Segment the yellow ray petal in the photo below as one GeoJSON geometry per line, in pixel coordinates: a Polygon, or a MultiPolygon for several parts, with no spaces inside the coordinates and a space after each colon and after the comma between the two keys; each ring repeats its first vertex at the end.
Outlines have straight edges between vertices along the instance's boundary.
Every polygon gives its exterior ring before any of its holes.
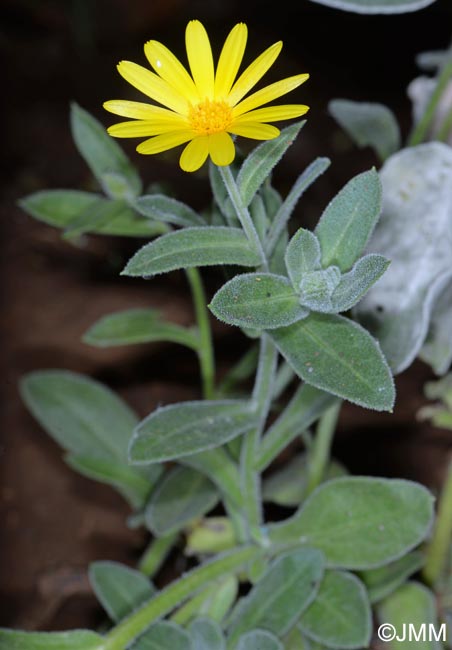
{"type": "Polygon", "coordinates": [[[136,88],[154,100],[181,114],[186,114],[188,110],[188,100],[157,75],[137,64],[127,61],[121,61],[118,66],[118,70],[122,77],[136,88]]]}
{"type": "Polygon", "coordinates": [[[124,138],[133,137],[148,137],[160,134],[179,131],[186,131],[188,126],[181,117],[179,122],[164,119],[156,120],[138,120],[122,122],[111,126],[107,130],[110,135],[114,137],[124,138]]]}
{"type": "Polygon", "coordinates": [[[138,153],[145,154],[155,154],[175,147],[186,142],[194,137],[193,131],[186,131],[172,132],[156,136],[145,141],[139,144],[136,149],[138,153]]]}
{"type": "Polygon", "coordinates": [[[169,49],[157,41],[151,40],[145,44],[144,48],[145,54],[149,62],[159,76],[170,84],[178,93],[187,98],[191,103],[199,102],[200,96],[192,79],[185,68],[169,49]]]}
{"type": "Polygon", "coordinates": [[[198,91],[202,99],[207,98],[212,99],[214,90],[214,67],[212,53],[209,39],[206,31],[202,24],[197,20],[193,20],[188,23],[186,31],[186,46],[188,59],[192,76],[198,91]]]}
{"type": "Polygon", "coordinates": [[[170,120],[172,116],[179,118],[179,115],[165,108],[145,103],[126,100],[110,100],[103,104],[104,109],[114,114],[124,117],[146,120],[152,119],[156,117],[168,117],[170,120]]]}
{"type": "Polygon", "coordinates": [[[254,93],[244,100],[233,109],[233,116],[236,117],[250,111],[275,99],[295,89],[309,78],[309,74],[300,74],[282,80],[272,84],[254,93]]]}
{"type": "Polygon", "coordinates": [[[279,41],[266,50],[247,67],[233,86],[227,100],[231,106],[237,104],[242,98],[262,77],[272,65],[278,56],[282,48],[282,41],[279,41]]]}
{"type": "Polygon", "coordinates": [[[280,133],[279,129],[271,125],[254,122],[245,123],[241,124],[237,124],[234,122],[231,127],[228,128],[228,132],[241,136],[258,140],[268,140],[277,137],[280,133]]]}
{"type": "Polygon", "coordinates": [[[231,164],[235,156],[235,147],[232,139],[228,133],[224,132],[220,132],[209,136],[209,152],[213,163],[219,166],[225,166],[231,164]]]}
{"type": "Polygon", "coordinates": [[[189,172],[194,172],[202,166],[207,158],[209,151],[209,136],[199,136],[192,140],[184,149],[180,158],[180,165],[183,170],[189,172]]]}
{"type": "Polygon", "coordinates": [[[234,124],[243,124],[249,122],[271,122],[291,119],[302,116],[309,110],[309,106],[294,104],[296,105],[287,105],[275,106],[254,110],[241,115],[234,120],[234,124]]]}
{"type": "Polygon", "coordinates": [[[216,99],[224,99],[230,91],[242,61],[247,41],[247,26],[243,23],[239,23],[230,32],[225,42],[221,52],[215,76],[215,86],[214,93],[216,99]]]}

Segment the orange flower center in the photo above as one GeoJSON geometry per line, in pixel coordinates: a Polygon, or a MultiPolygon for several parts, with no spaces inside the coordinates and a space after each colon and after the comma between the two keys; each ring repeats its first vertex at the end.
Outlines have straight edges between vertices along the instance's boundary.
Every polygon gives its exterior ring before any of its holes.
{"type": "Polygon", "coordinates": [[[195,105],[190,107],[189,114],[189,120],[194,131],[201,135],[208,135],[226,131],[232,120],[232,109],[225,101],[212,101],[207,98],[205,100],[195,105]]]}

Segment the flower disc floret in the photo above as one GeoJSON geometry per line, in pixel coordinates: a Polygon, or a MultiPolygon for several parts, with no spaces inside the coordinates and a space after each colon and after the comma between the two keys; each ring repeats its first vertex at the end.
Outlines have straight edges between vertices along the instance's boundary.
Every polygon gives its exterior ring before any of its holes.
{"type": "Polygon", "coordinates": [[[267,140],[277,137],[281,131],[269,123],[299,117],[308,111],[308,107],[301,104],[264,106],[281,96],[293,90],[308,79],[309,75],[301,74],[281,80],[253,93],[248,94],[274,63],[282,48],[281,41],[272,45],[258,57],[237,77],[243,59],[247,38],[247,27],[242,22],[235,26],[227,37],[215,70],[210,42],[206,31],[199,21],[193,19],[186,27],[186,47],[190,73],[162,43],[152,40],[145,44],[145,55],[154,71],[128,61],[119,62],[118,70],[122,77],[157,104],[120,100],[107,101],[103,106],[111,112],[131,120],[112,125],[108,130],[113,137],[147,137],[136,148],[140,154],[155,154],[186,143],[180,159],[180,166],[186,171],[194,171],[203,165],[208,156],[219,166],[229,165],[235,157],[235,148],[231,134],[259,140],[267,140]]]}

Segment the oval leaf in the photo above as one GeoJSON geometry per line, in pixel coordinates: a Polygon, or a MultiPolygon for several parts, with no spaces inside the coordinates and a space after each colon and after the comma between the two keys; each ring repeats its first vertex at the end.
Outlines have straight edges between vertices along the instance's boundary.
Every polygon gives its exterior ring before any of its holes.
{"type": "Polygon", "coordinates": [[[288,327],[270,331],[269,333],[281,353],[299,376],[308,383],[323,390],[365,407],[377,410],[391,410],[395,399],[394,383],[387,364],[377,343],[367,331],[352,321],[341,316],[316,313],[311,313],[307,318],[288,327]]]}
{"type": "Polygon", "coordinates": [[[424,8],[436,1],[434,0],[310,0],[330,7],[358,13],[367,14],[387,14],[402,13],[414,11],[424,8]]]}
{"type": "Polygon", "coordinates": [[[139,197],[135,202],[134,206],[140,214],[149,218],[182,226],[201,226],[205,224],[204,219],[187,205],[175,199],[162,194],[150,194],[139,197]]]}
{"type": "Polygon", "coordinates": [[[193,349],[198,349],[198,339],[194,332],[188,329],[172,323],[162,321],[159,312],[153,309],[143,309],[137,308],[113,313],[103,317],[94,324],[86,333],[83,338],[84,342],[97,347],[108,347],[160,341],[165,341],[182,344],[193,349]]]}
{"type": "Polygon", "coordinates": [[[397,559],[419,544],[429,532],[433,515],[433,497],[423,486],[409,481],[358,477],[345,477],[331,480],[316,489],[296,514],[286,522],[274,526],[271,537],[274,542],[284,543],[296,539],[306,545],[321,549],[330,565],[350,569],[369,569],[385,565],[397,559]]]}
{"type": "Polygon", "coordinates": [[[333,309],[337,312],[342,312],[347,311],[357,303],[378,280],[386,270],[390,263],[386,258],[380,255],[371,254],[365,256],[359,260],[350,271],[342,276],[338,284],[331,297],[333,309]]]}
{"type": "Polygon", "coordinates": [[[323,573],[324,562],[322,554],[318,550],[312,549],[298,549],[278,557],[271,565],[265,574],[254,586],[248,595],[240,600],[233,611],[230,619],[231,645],[243,634],[258,627],[274,633],[279,636],[285,634],[298,619],[302,613],[315,598],[323,573]]]}
{"type": "Polygon", "coordinates": [[[300,621],[300,627],[307,636],[320,643],[330,648],[347,649],[367,648],[371,639],[372,625],[371,610],[365,588],[358,578],[351,573],[339,571],[327,571],[314,602],[303,615],[300,621]]]}
{"type": "Polygon", "coordinates": [[[104,641],[103,637],[90,631],[78,630],[66,632],[54,632],[50,633],[40,632],[27,632],[5,629],[0,629],[0,650],[101,650],[104,641]]]}
{"type": "Polygon", "coordinates": [[[360,575],[366,586],[371,604],[380,601],[388,596],[407,580],[407,578],[421,569],[425,562],[425,556],[420,552],[414,551],[387,565],[380,568],[364,572],[360,575]]]}
{"type": "Polygon", "coordinates": [[[191,623],[189,630],[194,650],[226,650],[226,643],[221,628],[214,620],[206,618],[199,618],[191,623]]]}
{"type": "Polygon", "coordinates": [[[239,228],[220,227],[195,227],[169,233],[146,245],[133,256],[122,273],[123,275],[148,277],[177,269],[201,266],[232,264],[243,266],[257,266],[260,262],[259,254],[251,248],[246,236],[239,228]]]}
{"type": "Polygon", "coordinates": [[[244,161],[237,177],[237,185],[245,207],[250,204],[254,196],[272,170],[295,140],[306,121],[301,121],[283,129],[277,138],[262,143],[251,152],[244,161]]]}
{"type": "Polygon", "coordinates": [[[331,265],[337,265],[343,272],[349,270],[361,255],[379,218],[381,207],[381,186],[378,174],[374,168],[357,176],[347,183],[343,189],[333,198],[323,213],[315,231],[320,243],[322,252],[322,266],[325,268],[331,265]]]}
{"type": "Polygon", "coordinates": [[[300,228],[291,239],[287,247],[285,255],[285,261],[288,273],[295,290],[298,290],[302,278],[305,273],[320,269],[321,251],[319,242],[316,236],[311,232],[305,229],[300,228]]]}
{"type": "Polygon", "coordinates": [[[235,650],[284,650],[282,643],[272,634],[264,630],[253,630],[240,638],[235,650]]]}
{"type": "Polygon", "coordinates": [[[358,102],[342,99],[337,99],[330,102],[328,107],[331,114],[355,143],[360,147],[370,146],[375,150],[381,161],[383,161],[399,149],[401,139],[399,126],[392,111],[383,104],[358,102]]]}
{"type": "Polygon", "coordinates": [[[250,430],[257,424],[258,418],[247,402],[223,400],[225,401],[196,401],[166,406],[155,411],[142,421],[136,429],[130,445],[129,455],[132,463],[145,464],[174,459],[217,447],[250,430]]]}
{"type": "Polygon", "coordinates": [[[160,621],[151,626],[146,632],[140,636],[138,640],[130,646],[130,650],[195,650],[192,645],[189,634],[180,626],[168,621],[160,621]]]}
{"type": "Polygon", "coordinates": [[[155,593],[155,589],[147,577],[141,573],[117,562],[105,561],[99,561],[91,564],[89,568],[89,579],[96,596],[112,620],[118,622],[134,611],[141,604],[155,593]]]}
{"type": "Polygon", "coordinates": [[[298,297],[287,278],[267,273],[240,274],[228,282],[216,293],[209,307],[215,316],[228,324],[259,329],[272,329],[293,323],[307,315],[308,311],[300,306],[298,297]]]}
{"type": "Polygon", "coordinates": [[[211,481],[197,471],[187,467],[177,467],[167,473],[153,492],[146,508],[145,517],[146,524],[153,533],[160,536],[180,530],[193,519],[200,517],[213,508],[219,499],[218,493],[211,481]]]}

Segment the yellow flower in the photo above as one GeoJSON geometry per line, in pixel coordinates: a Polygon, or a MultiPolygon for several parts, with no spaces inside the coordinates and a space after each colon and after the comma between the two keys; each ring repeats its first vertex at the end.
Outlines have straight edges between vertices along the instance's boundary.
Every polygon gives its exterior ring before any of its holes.
{"type": "Polygon", "coordinates": [[[209,156],[217,166],[229,165],[235,157],[234,143],[229,133],[258,140],[267,140],[277,137],[281,131],[267,123],[299,117],[308,111],[308,106],[297,104],[258,108],[291,91],[308,79],[309,74],[299,74],[269,85],[243,99],[273,64],[282,49],[282,42],[275,43],[254,60],[236,80],[247,42],[247,26],[242,23],[236,25],[225,40],[215,73],[211,47],[206,30],[198,20],[188,22],[186,30],[186,47],[191,76],[175,56],[162,44],[153,40],[146,43],[143,50],[155,73],[130,61],[119,62],[118,70],[122,77],[140,91],[164,107],[138,102],[122,100],[106,101],[104,109],[121,116],[134,119],[113,125],[107,130],[113,137],[145,137],[149,138],[138,145],[137,151],[142,154],[155,154],[188,142],[180,158],[180,165],[183,170],[192,172],[200,168],[209,156]]]}

